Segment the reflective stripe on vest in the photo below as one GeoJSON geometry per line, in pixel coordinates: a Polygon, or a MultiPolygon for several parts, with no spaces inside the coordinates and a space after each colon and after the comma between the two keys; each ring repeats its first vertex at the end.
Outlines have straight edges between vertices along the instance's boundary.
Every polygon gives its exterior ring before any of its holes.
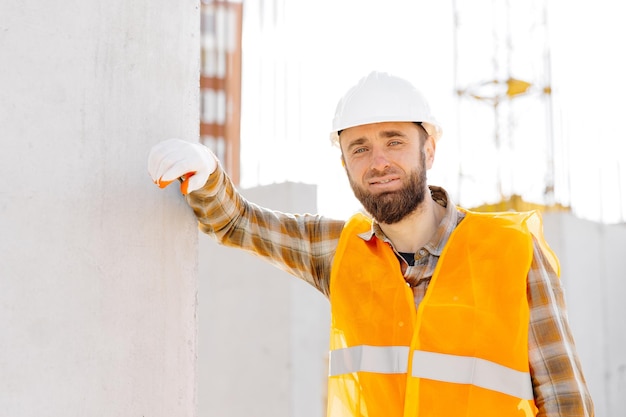
{"type": "Polygon", "coordinates": [[[531,378],[529,373],[515,370],[493,362],[478,358],[452,355],[415,350],[413,353],[412,372],[413,377],[425,378],[439,381],[463,384],[469,384],[510,395],[519,398],[530,400],[534,398],[531,378]]]}
{"type": "Polygon", "coordinates": [[[381,347],[375,346],[361,345],[352,347],[333,350],[330,353],[330,359],[329,376],[333,376],[362,371],[367,372],[372,372],[384,374],[400,374],[407,373],[409,348],[408,346],[401,346],[381,347]]]}
{"type": "MultiPolygon", "coordinates": [[[[516,397],[530,400],[534,399],[530,373],[522,372],[483,359],[415,350],[413,354],[412,369],[411,376],[450,383],[469,384],[516,397]]],[[[356,372],[372,372],[384,374],[399,374],[407,372],[409,347],[401,346],[380,347],[376,346],[361,345],[352,347],[334,350],[330,352],[330,363],[329,376],[333,376],[356,372]]]]}

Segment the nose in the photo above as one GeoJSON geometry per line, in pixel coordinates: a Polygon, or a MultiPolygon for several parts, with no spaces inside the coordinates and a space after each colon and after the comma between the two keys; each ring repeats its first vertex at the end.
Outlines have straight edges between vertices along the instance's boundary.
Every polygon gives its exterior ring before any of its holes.
{"type": "Polygon", "coordinates": [[[377,170],[382,172],[383,171],[390,166],[390,162],[386,153],[381,147],[376,147],[372,149],[370,168],[377,170]]]}

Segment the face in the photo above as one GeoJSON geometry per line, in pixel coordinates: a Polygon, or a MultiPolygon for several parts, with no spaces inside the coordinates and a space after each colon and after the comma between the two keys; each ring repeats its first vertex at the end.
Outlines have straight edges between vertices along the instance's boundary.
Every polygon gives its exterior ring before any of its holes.
{"type": "Polygon", "coordinates": [[[384,122],[354,127],[342,131],[340,138],[342,156],[351,186],[357,198],[374,219],[381,223],[392,224],[398,222],[418,209],[424,200],[428,190],[426,176],[426,172],[432,165],[435,147],[433,138],[427,136],[423,128],[413,123],[397,122],[384,122]]]}

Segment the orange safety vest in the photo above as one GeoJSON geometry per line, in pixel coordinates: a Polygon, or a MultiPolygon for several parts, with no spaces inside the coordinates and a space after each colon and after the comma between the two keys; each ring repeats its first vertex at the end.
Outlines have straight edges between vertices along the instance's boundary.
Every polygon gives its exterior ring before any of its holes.
{"type": "Polygon", "coordinates": [[[558,273],[558,262],[543,240],[540,217],[536,212],[491,214],[466,212],[466,216],[452,234],[442,253],[426,294],[416,311],[412,290],[404,280],[397,257],[389,244],[375,237],[367,241],[357,235],[371,229],[371,220],[359,214],[347,222],[342,233],[332,266],[330,296],[332,317],[330,341],[330,364],[328,386],[328,417],[366,416],[371,417],[450,417],[459,416],[472,417],[535,416],[537,412],[534,402],[528,359],[528,338],[529,310],[526,291],[527,276],[533,257],[531,229],[558,273]]]}

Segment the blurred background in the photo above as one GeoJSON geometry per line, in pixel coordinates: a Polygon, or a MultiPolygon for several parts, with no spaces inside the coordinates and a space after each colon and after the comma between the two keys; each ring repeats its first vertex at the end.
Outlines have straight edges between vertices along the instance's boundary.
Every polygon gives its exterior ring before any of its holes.
{"type": "MultiPolygon", "coordinates": [[[[529,202],[567,207],[578,217],[604,223],[623,223],[626,215],[626,199],[624,195],[626,147],[619,117],[626,86],[621,80],[626,64],[625,56],[618,44],[623,14],[609,0],[596,2],[544,0],[498,2],[487,0],[435,2],[322,0],[316,2],[275,0],[244,3],[242,28],[241,111],[240,184],[245,187],[288,180],[318,184],[322,211],[346,215],[356,208],[338,160],[326,141],[336,104],[344,91],[372,70],[387,71],[407,78],[425,93],[444,129],[430,183],[443,184],[459,204],[469,207],[491,204],[517,196],[529,202]]],[[[205,26],[216,33],[205,38],[205,45],[219,45],[221,35],[218,11],[216,23],[205,26]]],[[[209,72],[221,70],[213,66],[210,48],[204,56],[209,72]]]]}

